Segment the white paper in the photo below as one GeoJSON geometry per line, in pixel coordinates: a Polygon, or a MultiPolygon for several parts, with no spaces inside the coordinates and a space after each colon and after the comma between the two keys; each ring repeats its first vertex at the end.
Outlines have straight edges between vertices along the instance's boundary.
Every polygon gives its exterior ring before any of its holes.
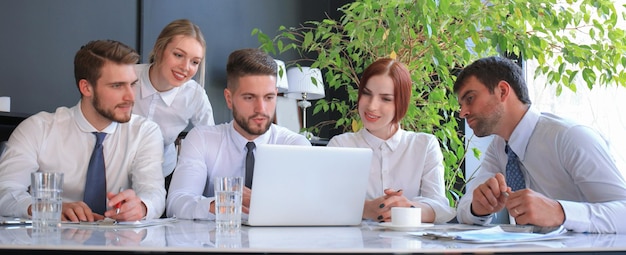
{"type": "Polygon", "coordinates": [[[158,219],[146,220],[132,221],[118,222],[110,219],[106,219],[102,221],[88,222],[62,222],[62,227],[90,228],[135,228],[153,226],[158,225],[162,225],[175,222],[178,220],[175,218],[160,218],[158,219]]]}
{"type": "Polygon", "coordinates": [[[480,243],[492,243],[515,242],[522,242],[539,241],[566,238],[567,236],[562,235],[568,231],[562,226],[551,232],[544,234],[516,232],[509,232],[505,231],[499,226],[494,227],[476,230],[449,232],[445,232],[433,233],[429,232],[420,234],[414,233],[416,235],[420,235],[429,238],[447,240],[451,240],[463,242],[480,243]]]}

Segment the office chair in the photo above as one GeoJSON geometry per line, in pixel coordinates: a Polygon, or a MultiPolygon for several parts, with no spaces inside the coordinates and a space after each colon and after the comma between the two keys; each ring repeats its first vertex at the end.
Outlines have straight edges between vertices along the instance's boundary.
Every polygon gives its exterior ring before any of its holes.
{"type": "Polygon", "coordinates": [[[6,148],[7,141],[0,141],[0,155],[1,157],[4,152],[6,148]]]}

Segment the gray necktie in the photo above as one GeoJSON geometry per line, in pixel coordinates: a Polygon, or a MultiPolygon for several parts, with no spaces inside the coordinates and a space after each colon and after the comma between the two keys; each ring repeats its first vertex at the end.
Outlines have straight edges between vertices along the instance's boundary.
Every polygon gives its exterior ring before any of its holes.
{"type": "Polygon", "coordinates": [[[517,156],[507,144],[505,148],[505,151],[507,154],[508,159],[506,167],[506,181],[508,186],[514,191],[520,190],[525,188],[525,181],[524,176],[520,168],[520,164],[519,160],[517,156]]]}
{"type": "Polygon", "coordinates": [[[246,172],[245,175],[245,186],[249,188],[253,187],[252,186],[253,172],[255,160],[253,150],[254,152],[255,146],[256,147],[254,142],[248,142],[246,145],[247,151],[245,165],[246,172]]]}
{"type": "Polygon", "coordinates": [[[94,213],[103,214],[106,210],[106,181],[105,166],[103,152],[103,147],[102,143],[106,135],[106,133],[93,132],[96,137],[96,143],[94,147],[88,167],[85,185],[84,197],[84,201],[94,213]]]}

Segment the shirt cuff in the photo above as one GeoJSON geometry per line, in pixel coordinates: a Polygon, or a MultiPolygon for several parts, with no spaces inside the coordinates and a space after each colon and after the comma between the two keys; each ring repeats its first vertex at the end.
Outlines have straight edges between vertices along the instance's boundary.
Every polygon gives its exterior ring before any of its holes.
{"type": "MultiPolygon", "coordinates": [[[[21,200],[18,204],[19,211],[20,211],[18,216],[16,217],[25,218],[32,218],[32,216],[28,214],[28,209],[32,204],[32,198],[28,198],[30,199],[21,200]]],[[[32,211],[32,208],[31,209],[32,211]]]]}
{"type": "Polygon", "coordinates": [[[483,216],[477,216],[473,214],[471,207],[471,205],[470,204],[469,213],[470,217],[469,218],[472,224],[481,225],[485,225],[490,224],[493,218],[494,214],[491,214],[483,216]]]}
{"type": "Polygon", "coordinates": [[[214,197],[204,198],[204,197],[198,201],[193,217],[194,219],[211,220],[215,220],[215,214],[211,213],[210,210],[210,204],[215,200],[214,197]]]}
{"type": "Polygon", "coordinates": [[[565,218],[563,225],[566,229],[571,230],[577,232],[585,232],[589,231],[590,217],[588,210],[583,203],[560,200],[557,200],[562,206],[565,218]]]}

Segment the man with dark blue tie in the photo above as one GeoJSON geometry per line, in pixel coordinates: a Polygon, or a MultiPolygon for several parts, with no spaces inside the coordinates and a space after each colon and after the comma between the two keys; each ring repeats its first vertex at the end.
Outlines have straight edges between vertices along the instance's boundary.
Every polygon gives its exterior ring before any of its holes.
{"type": "Polygon", "coordinates": [[[234,50],[229,56],[226,64],[227,82],[224,95],[228,108],[232,110],[233,120],[228,123],[212,126],[197,126],[190,130],[181,146],[179,159],[169,187],[167,201],[167,215],[184,219],[215,219],[215,208],[214,179],[218,176],[244,176],[246,185],[243,189],[242,212],[248,214],[251,195],[255,147],[260,144],[276,144],[312,146],[306,137],[273,123],[276,109],[277,91],[276,83],[277,75],[277,65],[273,58],[261,50],[256,48],[234,50]]]}
{"type": "Polygon", "coordinates": [[[138,82],[133,68],[140,56],[131,48],[119,42],[110,40],[91,41],[79,49],[74,60],[75,80],[82,99],[72,108],[60,107],[53,113],[41,112],[26,119],[14,130],[0,159],[0,215],[28,218],[31,214],[31,195],[27,192],[30,184],[30,173],[37,171],[64,173],[62,220],[73,221],[94,221],[107,217],[123,221],[139,220],[143,218],[157,218],[162,215],[165,205],[165,191],[161,165],[163,154],[162,137],[159,127],[154,123],[140,116],[131,114],[134,101],[133,86],[138,82]]]}
{"type": "Polygon", "coordinates": [[[511,60],[499,57],[487,57],[476,61],[465,68],[458,76],[454,86],[461,107],[460,114],[478,137],[495,135],[475,176],[469,181],[467,191],[458,204],[457,219],[462,223],[485,225],[492,222],[494,214],[506,208],[516,223],[548,227],[563,225],[566,229],[578,232],[611,233],[626,233],[626,221],[620,218],[626,215],[626,183],[609,152],[608,145],[601,135],[590,128],[548,113],[542,113],[532,106],[521,68],[511,60]]]}

